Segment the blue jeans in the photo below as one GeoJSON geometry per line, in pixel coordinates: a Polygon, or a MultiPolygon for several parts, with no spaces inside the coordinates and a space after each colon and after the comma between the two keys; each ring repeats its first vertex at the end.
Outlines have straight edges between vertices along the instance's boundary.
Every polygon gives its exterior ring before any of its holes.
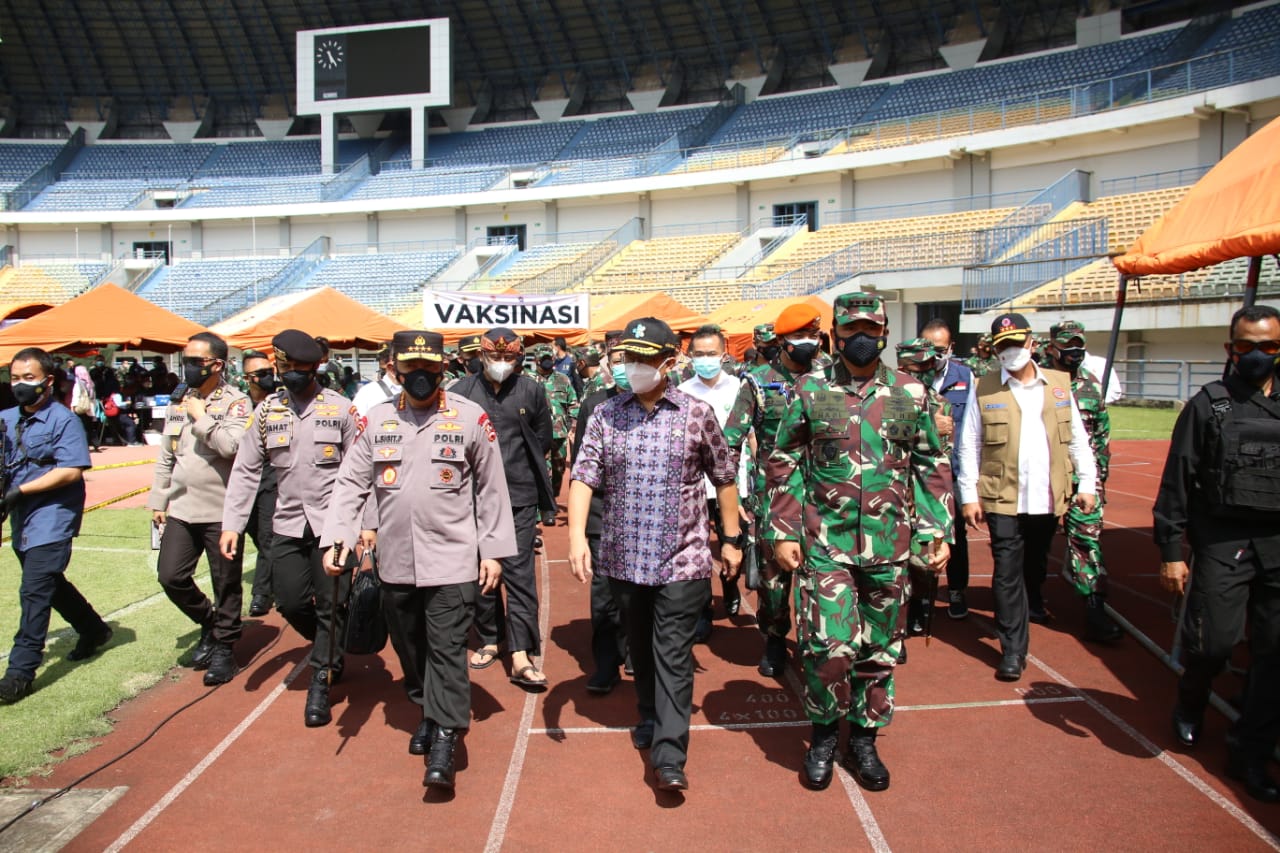
{"type": "Polygon", "coordinates": [[[49,625],[51,610],[55,610],[81,635],[99,633],[106,629],[106,624],[90,604],[64,575],[71,556],[72,540],[68,540],[34,547],[23,551],[15,549],[22,571],[20,590],[21,616],[8,664],[7,674],[32,679],[42,661],[49,625]]]}

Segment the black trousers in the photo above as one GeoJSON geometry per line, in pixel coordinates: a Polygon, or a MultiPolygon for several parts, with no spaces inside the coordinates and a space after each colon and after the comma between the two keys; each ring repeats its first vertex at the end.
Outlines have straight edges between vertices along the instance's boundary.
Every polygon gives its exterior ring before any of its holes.
{"type": "Polygon", "coordinates": [[[611,589],[621,611],[630,649],[636,687],[638,708],[642,718],[656,721],[650,757],[652,767],[672,765],[683,768],[687,756],[694,678],[693,639],[698,617],[711,595],[710,578],[670,583],[658,586],[647,586],[610,578],[611,589]]]}
{"type": "MultiPolygon", "coordinates": [[[[627,641],[620,611],[613,595],[608,578],[598,573],[593,573],[590,585],[590,603],[592,638],[592,651],[595,671],[599,673],[615,673],[625,662],[627,654],[627,641]]],[[[593,566],[598,566],[599,536],[589,536],[588,540],[593,566]]]]}
{"type": "Polygon", "coordinates": [[[259,596],[273,597],[272,582],[272,573],[273,557],[272,551],[273,533],[273,518],[276,504],[277,490],[273,488],[258,491],[247,525],[246,533],[253,541],[257,550],[252,595],[259,596]]]}
{"type": "Polygon", "coordinates": [[[169,516],[164,526],[157,563],[158,580],[170,600],[193,622],[203,627],[211,627],[214,640],[226,644],[234,643],[241,635],[242,577],[242,537],[234,560],[227,560],[220,554],[219,541],[222,530],[221,522],[192,524],[169,516]],[[202,552],[208,559],[215,601],[211,602],[195,582],[194,575],[202,552]]]}
{"type": "Polygon", "coordinates": [[[946,568],[946,574],[948,591],[962,591],[967,589],[969,581],[970,567],[966,525],[958,513],[953,528],[955,542],[951,545],[950,558],[946,568]]]}
{"type": "Polygon", "coordinates": [[[1032,588],[1036,596],[1046,576],[1049,549],[1057,526],[1057,518],[1053,514],[1041,515],[1020,514],[1014,515],[987,513],[986,517],[991,540],[994,569],[992,588],[995,605],[996,630],[1003,653],[1026,656],[1029,643],[1028,620],[1028,589],[1032,588]]]}
{"type": "Polygon", "coordinates": [[[97,633],[105,630],[105,622],[65,575],[72,551],[72,539],[15,551],[21,567],[20,600],[21,610],[19,624],[8,662],[7,674],[33,680],[43,658],[51,611],[55,610],[81,635],[97,633]]]}
{"type": "Polygon", "coordinates": [[[499,646],[504,637],[509,651],[524,651],[534,655],[540,654],[539,608],[537,596],[534,542],[540,517],[538,506],[513,507],[513,512],[518,551],[517,556],[501,559],[502,574],[499,588],[490,593],[480,595],[476,603],[475,626],[482,645],[499,646]],[[506,592],[505,606],[501,592],[504,588],[506,592]]]}
{"type": "Polygon", "coordinates": [[[1235,645],[1244,638],[1247,618],[1250,659],[1241,718],[1233,725],[1229,739],[1234,752],[1265,761],[1280,739],[1280,566],[1264,566],[1251,548],[1236,559],[1234,554],[1213,554],[1197,550],[1194,560],[1192,582],[1182,627],[1185,671],[1179,682],[1179,699],[1184,708],[1200,714],[1207,706],[1212,679],[1222,671],[1235,645]]]}
{"type": "Polygon", "coordinates": [[[391,641],[402,666],[405,690],[411,701],[421,706],[424,718],[446,728],[465,729],[469,727],[471,703],[466,641],[480,590],[476,582],[430,587],[385,583],[381,584],[381,599],[391,641]]]}
{"type": "MultiPolygon", "coordinates": [[[[309,662],[315,670],[327,667],[330,653],[330,629],[334,619],[334,579],[324,572],[318,538],[307,524],[301,537],[273,536],[273,588],[279,609],[292,627],[313,644],[309,662]]],[[[339,609],[333,648],[334,666],[340,670],[343,666],[341,642],[345,623],[345,610],[339,609]]],[[[350,586],[350,573],[345,573],[339,577],[339,598],[344,601],[350,586]]]]}

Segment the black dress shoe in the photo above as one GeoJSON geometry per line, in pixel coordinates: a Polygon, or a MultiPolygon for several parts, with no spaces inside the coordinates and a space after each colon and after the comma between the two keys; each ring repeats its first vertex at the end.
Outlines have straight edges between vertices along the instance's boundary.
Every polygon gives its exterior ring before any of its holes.
{"type": "Polygon", "coordinates": [[[425,755],[431,743],[435,728],[434,723],[427,719],[423,719],[409,741],[408,752],[413,755],[425,755]]]}
{"type": "Polygon", "coordinates": [[[705,611],[698,617],[693,636],[693,641],[695,644],[700,643],[705,643],[708,641],[712,631],[712,621],[710,613],[705,611]]]}
{"type": "Polygon", "coordinates": [[[741,599],[741,595],[736,579],[734,581],[725,583],[723,594],[723,600],[726,612],[730,616],[737,616],[740,610],[741,599]]]}
{"type": "Polygon", "coordinates": [[[230,645],[219,643],[215,647],[209,659],[208,666],[204,674],[203,680],[204,686],[214,686],[226,683],[232,680],[239,670],[230,645]]]}
{"type": "Polygon", "coordinates": [[[948,606],[947,611],[949,618],[958,620],[967,618],[969,611],[964,590],[950,590],[948,594],[948,606]]]}
{"type": "Polygon", "coordinates": [[[319,670],[314,673],[308,692],[304,711],[304,722],[307,727],[318,727],[328,725],[331,721],[331,709],[330,705],[328,672],[324,670],[319,670]]]}
{"type": "Polygon", "coordinates": [[[766,677],[780,677],[785,673],[788,657],[788,652],[785,639],[780,637],[767,636],[765,648],[762,658],[758,666],[759,673],[766,677]]]}
{"type": "Polygon", "coordinates": [[[18,702],[32,692],[32,680],[18,675],[5,675],[0,681],[0,703],[11,704],[18,702]]]}
{"type": "Polygon", "coordinates": [[[1201,736],[1203,725],[1203,713],[1197,714],[1187,710],[1179,704],[1175,704],[1172,716],[1172,727],[1175,737],[1184,747],[1191,748],[1197,745],[1201,736]]]}
{"type": "Polygon", "coordinates": [[[879,758],[875,745],[876,733],[874,729],[855,728],[850,736],[843,763],[862,787],[870,791],[882,791],[888,789],[890,782],[890,775],[888,770],[879,758]]]}
{"type": "Polygon", "coordinates": [[[454,786],[455,772],[454,754],[457,740],[457,730],[437,727],[434,732],[427,761],[427,767],[423,782],[424,786],[452,790],[454,786]]]}
{"type": "Polygon", "coordinates": [[[631,729],[631,739],[634,747],[639,750],[649,749],[652,744],[654,736],[655,720],[643,720],[631,729]]]}
{"type": "Polygon", "coordinates": [[[205,669],[208,665],[216,643],[212,635],[212,626],[202,628],[200,639],[191,652],[190,664],[193,669],[200,670],[205,669]]]}
{"type": "Polygon", "coordinates": [[[995,676],[998,680],[1010,682],[1018,681],[1026,667],[1025,657],[1012,653],[1006,653],[995,671],[995,676]]]}
{"type": "Polygon", "coordinates": [[[680,791],[687,790],[689,786],[687,777],[682,769],[673,765],[658,766],[654,771],[657,788],[664,791],[680,791]]]}
{"type": "Polygon", "coordinates": [[[586,683],[587,692],[597,695],[604,695],[611,692],[621,679],[615,667],[612,671],[598,671],[589,677],[586,683]]]}
{"type": "Polygon", "coordinates": [[[1123,631],[1119,625],[1115,623],[1105,611],[1105,599],[1102,594],[1094,593],[1086,597],[1086,623],[1084,638],[1089,641],[1104,643],[1114,643],[1122,637],[1123,631]]]}
{"type": "Polygon", "coordinates": [[[113,629],[107,625],[103,625],[99,631],[80,635],[74,648],[66,656],[67,660],[76,661],[85,660],[95,655],[100,648],[110,641],[113,635],[113,629]]]}
{"type": "Polygon", "coordinates": [[[1280,802],[1280,788],[1267,771],[1265,760],[1234,755],[1228,760],[1227,775],[1231,778],[1244,783],[1246,791],[1251,798],[1266,803],[1280,802]]]}
{"type": "Polygon", "coordinates": [[[253,595],[249,606],[248,615],[251,617],[261,617],[267,615],[272,608],[273,604],[271,597],[266,595],[253,595]]]}
{"type": "Polygon", "coordinates": [[[815,726],[812,744],[805,754],[803,762],[803,780],[806,787],[815,790],[822,790],[828,787],[833,775],[835,753],[838,741],[838,728],[834,726],[815,726]]]}

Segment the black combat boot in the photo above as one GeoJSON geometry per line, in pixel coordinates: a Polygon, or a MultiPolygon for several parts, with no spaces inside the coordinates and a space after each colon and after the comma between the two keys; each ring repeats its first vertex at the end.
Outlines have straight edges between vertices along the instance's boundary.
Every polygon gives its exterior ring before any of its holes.
{"type": "Polygon", "coordinates": [[[330,685],[328,670],[319,669],[314,672],[308,691],[304,712],[304,722],[307,727],[318,727],[327,725],[331,720],[329,689],[330,685]]]}
{"type": "Polygon", "coordinates": [[[217,643],[210,656],[203,680],[204,686],[214,686],[229,682],[239,671],[230,644],[217,643]]]}
{"type": "Polygon", "coordinates": [[[877,729],[852,726],[850,735],[843,761],[845,767],[850,771],[861,786],[870,791],[885,791],[890,785],[890,775],[888,770],[879,758],[876,748],[877,729]]]}
{"type": "Polygon", "coordinates": [[[838,724],[826,724],[814,723],[811,746],[805,753],[803,765],[803,780],[805,785],[814,790],[823,790],[830,784],[833,774],[834,758],[838,740],[838,724]]]}
{"type": "Polygon", "coordinates": [[[202,670],[208,667],[210,659],[217,644],[212,635],[212,625],[202,626],[200,639],[191,652],[190,665],[194,670],[202,670]]]}
{"type": "Polygon", "coordinates": [[[455,767],[453,762],[457,739],[457,730],[436,726],[427,761],[427,767],[423,782],[424,786],[452,790],[454,786],[455,767]]]}
{"type": "Polygon", "coordinates": [[[782,677],[785,673],[788,657],[788,652],[785,638],[768,635],[766,639],[765,649],[761,660],[758,666],[759,673],[766,677],[782,677]]]}
{"type": "Polygon", "coordinates": [[[1086,596],[1086,625],[1084,636],[1086,640],[1105,643],[1112,643],[1120,639],[1123,633],[1122,629],[1110,618],[1105,609],[1105,594],[1098,592],[1086,596]]]}

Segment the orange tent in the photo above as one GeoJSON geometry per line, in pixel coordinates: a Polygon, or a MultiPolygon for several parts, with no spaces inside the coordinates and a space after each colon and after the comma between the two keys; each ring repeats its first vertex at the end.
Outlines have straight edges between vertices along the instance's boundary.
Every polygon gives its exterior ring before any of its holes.
{"type": "Polygon", "coordinates": [[[709,322],[719,325],[728,340],[728,350],[737,358],[741,358],[743,353],[751,344],[755,326],[774,322],[785,307],[798,303],[811,304],[820,314],[823,329],[830,329],[833,317],[833,305],[816,296],[811,295],[802,297],[790,297],[760,300],[745,300],[728,303],[710,314],[709,322]]]}
{"type": "Polygon", "coordinates": [[[192,335],[207,330],[198,324],[168,311],[136,295],[111,284],[102,284],[71,300],[12,326],[0,332],[0,362],[7,363],[18,350],[32,345],[50,351],[81,349],[111,345],[163,353],[180,351],[192,335]]]}
{"type": "Polygon", "coordinates": [[[1234,149],[1192,187],[1177,205],[1138,239],[1125,254],[1113,259],[1120,272],[1132,276],[1181,273],[1240,257],[1258,257],[1280,253],[1280,133],[1280,118],[1260,129],[1234,149]]]}
{"type": "Polygon", "coordinates": [[[606,295],[591,295],[591,332],[597,338],[602,338],[606,331],[623,328],[629,321],[645,317],[654,317],[665,321],[676,334],[688,334],[708,322],[708,318],[695,312],[666,294],[659,292],[643,292],[606,295]]]}
{"type": "Polygon", "coordinates": [[[410,327],[375,311],[328,286],[307,291],[272,297],[213,326],[213,331],[239,349],[269,349],[271,340],[280,331],[291,328],[303,330],[309,334],[328,338],[334,350],[351,348],[377,350],[397,332],[410,327]]]}

